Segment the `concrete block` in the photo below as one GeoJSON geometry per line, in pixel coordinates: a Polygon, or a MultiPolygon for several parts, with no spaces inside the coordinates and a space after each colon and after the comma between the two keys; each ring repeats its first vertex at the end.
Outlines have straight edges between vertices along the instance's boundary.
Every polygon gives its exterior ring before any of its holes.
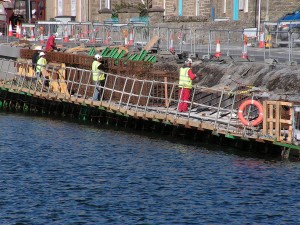
{"type": "Polygon", "coordinates": [[[163,55],[171,55],[173,54],[169,51],[162,50],[158,52],[160,53],[158,54],[163,55]]]}
{"type": "Polygon", "coordinates": [[[279,62],[278,61],[277,59],[265,59],[265,63],[268,64],[272,64],[273,65],[279,62]]]}
{"type": "Polygon", "coordinates": [[[7,44],[1,44],[0,47],[0,55],[5,57],[18,58],[20,57],[20,50],[21,48],[13,46],[11,46],[7,44]]]}
{"type": "Polygon", "coordinates": [[[297,62],[295,61],[288,61],[287,60],[286,65],[291,66],[296,66],[297,64],[297,62]]]}
{"type": "Polygon", "coordinates": [[[190,53],[189,55],[188,53],[188,58],[192,58],[193,59],[198,58],[198,55],[196,54],[190,53]]]}
{"type": "Polygon", "coordinates": [[[202,59],[210,59],[212,57],[209,55],[204,55],[203,54],[202,59]]]}
{"type": "Polygon", "coordinates": [[[250,62],[249,58],[244,58],[238,57],[233,59],[235,60],[233,61],[238,62],[250,62]]]}
{"type": "Polygon", "coordinates": [[[250,57],[248,58],[250,62],[255,62],[255,60],[256,62],[255,57],[250,57]]]}

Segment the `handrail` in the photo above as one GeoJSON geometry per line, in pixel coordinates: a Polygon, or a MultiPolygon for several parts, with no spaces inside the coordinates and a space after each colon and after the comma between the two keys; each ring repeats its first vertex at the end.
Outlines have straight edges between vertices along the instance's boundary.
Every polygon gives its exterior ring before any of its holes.
{"type": "MultiPolygon", "coordinates": [[[[99,101],[92,100],[94,89],[98,87],[92,81],[92,74],[90,70],[68,67],[59,68],[46,66],[44,67],[48,72],[47,77],[44,73],[42,79],[36,79],[35,74],[29,74],[28,69],[33,64],[27,63],[17,63],[13,61],[4,59],[0,59],[0,74],[9,70],[13,65],[16,69],[21,68],[21,70],[15,72],[13,77],[6,77],[0,85],[14,92],[28,92],[39,98],[41,97],[48,98],[55,101],[62,101],[60,100],[81,102],[85,104],[105,106],[109,109],[113,109],[117,111],[133,111],[146,117],[148,112],[159,114],[161,118],[168,120],[172,118],[176,120],[180,118],[187,122],[188,125],[191,122],[198,123],[203,121],[213,128],[226,133],[233,127],[238,128],[242,124],[236,119],[236,114],[238,105],[235,96],[238,93],[233,93],[234,98],[223,98],[230,93],[226,90],[221,90],[197,86],[193,86],[191,100],[185,102],[189,105],[188,113],[182,113],[178,112],[178,107],[180,97],[176,94],[179,89],[178,83],[163,81],[143,80],[128,76],[123,76],[109,73],[105,73],[106,77],[104,86],[100,87],[102,94],[99,101]],[[196,97],[196,93],[202,93],[206,91],[216,94],[218,96],[211,101],[217,102],[218,106],[213,106],[212,102],[207,101],[206,95],[196,97]],[[54,91],[54,84],[59,85],[63,84],[67,86],[67,90],[58,89],[54,91]],[[65,79],[58,75],[58,71],[64,70],[65,79]],[[219,117],[222,111],[229,115],[219,117]],[[223,108],[231,104],[231,109],[223,108]],[[168,98],[168,105],[166,105],[166,95],[168,98]],[[176,108],[170,107],[171,105],[176,106],[176,108]]],[[[249,136],[248,128],[245,127],[243,131],[244,136],[249,136]]],[[[257,131],[253,134],[257,135],[261,131],[257,131]]],[[[247,98],[254,98],[254,95],[247,98]]]]}

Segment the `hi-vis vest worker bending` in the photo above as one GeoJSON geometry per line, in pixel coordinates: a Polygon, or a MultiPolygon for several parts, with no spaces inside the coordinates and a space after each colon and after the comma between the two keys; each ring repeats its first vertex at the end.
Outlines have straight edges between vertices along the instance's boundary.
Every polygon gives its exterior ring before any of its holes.
{"type": "Polygon", "coordinates": [[[96,54],[94,58],[94,60],[92,64],[92,76],[93,82],[95,86],[94,90],[93,99],[95,101],[100,100],[101,94],[103,92],[103,88],[105,84],[105,75],[103,71],[104,67],[103,63],[101,63],[102,56],[98,54],[96,54]]]}
{"type": "Polygon", "coordinates": [[[178,107],[178,111],[181,112],[187,112],[188,110],[188,103],[190,96],[190,91],[192,87],[192,79],[193,81],[196,77],[196,76],[191,69],[192,61],[190,58],[186,60],[183,67],[181,69],[180,67],[179,82],[179,92],[180,102],[178,107]]]}

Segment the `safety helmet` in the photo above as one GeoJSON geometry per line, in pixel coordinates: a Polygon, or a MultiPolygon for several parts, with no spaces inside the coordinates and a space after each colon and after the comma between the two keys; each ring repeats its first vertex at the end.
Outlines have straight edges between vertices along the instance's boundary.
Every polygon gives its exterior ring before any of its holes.
{"type": "Polygon", "coordinates": [[[192,59],[188,58],[185,62],[187,64],[192,64],[192,59]]]}
{"type": "Polygon", "coordinates": [[[45,53],[44,52],[40,52],[39,54],[40,58],[41,56],[45,56],[45,53]]]}
{"type": "Polygon", "coordinates": [[[59,35],[57,32],[53,34],[55,37],[58,37],[59,35]]]}
{"type": "Polygon", "coordinates": [[[103,57],[99,54],[97,54],[93,57],[97,60],[98,60],[102,58],[103,57]]]}

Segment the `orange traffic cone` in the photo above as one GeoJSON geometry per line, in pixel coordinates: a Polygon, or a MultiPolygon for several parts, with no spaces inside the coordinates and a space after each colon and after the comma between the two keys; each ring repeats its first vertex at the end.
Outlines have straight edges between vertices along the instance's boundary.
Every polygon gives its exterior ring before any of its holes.
{"type": "Polygon", "coordinates": [[[30,36],[33,40],[35,38],[34,33],[33,27],[30,28],[31,34],[30,36]]]}
{"type": "Polygon", "coordinates": [[[259,44],[258,48],[265,48],[264,34],[265,33],[261,32],[259,38],[260,36],[259,40],[259,44]]]}
{"type": "Polygon", "coordinates": [[[244,44],[242,53],[241,58],[248,59],[247,47],[247,43],[248,42],[244,41],[244,44]]]}
{"type": "Polygon", "coordinates": [[[129,44],[131,47],[134,43],[133,36],[133,31],[131,28],[130,33],[129,40],[129,44]]]}
{"type": "Polygon", "coordinates": [[[169,50],[170,52],[174,52],[175,51],[174,46],[174,37],[172,33],[170,36],[170,45],[169,50]]]}
{"type": "Polygon", "coordinates": [[[65,30],[63,41],[64,43],[69,42],[69,38],[67,28],[65,30]]]}
{"type": "Polygon", "coordinates": [[[19,27],[19,39],[22,39],[23,37],[21,24],[19,27]]]}
{"type": "Polygon", "coordinates": [[[128,46],[128,36],[126,36],[128,35],[124,36],[124,45],[127,46],[128,46]]]}
{"type": "Polygon", "coordinates": [[[39,26],[40,34],[40,44],[44,44],[45,43],[44,36],[45,28],[41,26],[40,28],[39,26]]]}
{"type": "Polygon", "coordinates": [[[13,35],[12,24],[10,20],[9,26],[8,35],[10,37],[14,36],[13,35]]]}
{"type": "Polygon", "coordinates": [[[214,55],[214,57],[217,57],[218,58],[222,56],[220,46],[220,41],[221,40],[217,39],[216,47],[216,51],[214,55]]]}
{"type": "Polygon", "coordinates": [[[19,22],[17,22],[16,33],[16,38],[20,38],[20,29],[19,22]]]}

